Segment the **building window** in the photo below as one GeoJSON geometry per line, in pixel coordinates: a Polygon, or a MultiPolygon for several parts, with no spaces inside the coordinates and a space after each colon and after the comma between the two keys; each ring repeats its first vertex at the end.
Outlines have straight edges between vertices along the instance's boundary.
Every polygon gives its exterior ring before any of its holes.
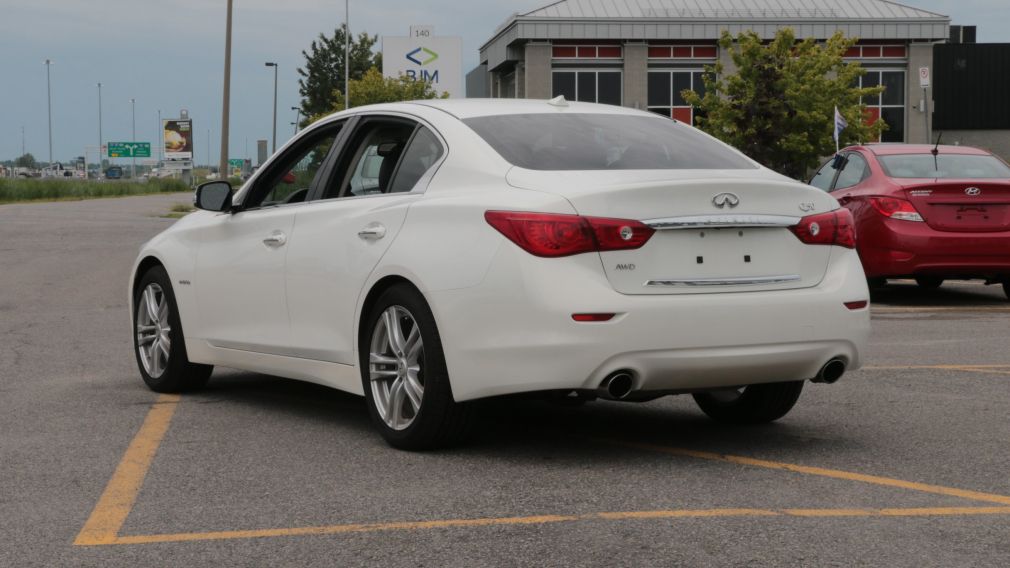
{"type": "Polygon", "coordinates": [[[856,45],[848,49],[844,56],[846,58],[905,58],[907,54],[905,45],[856,45]]]}
{"type": "Polygon", "coordinates": [[[696,114],[693,109],[684,98],[682,94],[683,90],[692,90],[702,96],[706,93],[703,78],[704,72],[700,70],[672,70],[668,71],[648,71],[648,110],[692,125],[696,114]]]}
{"type": "Polygon", "coordinates": [[[552,57],[556,59],[619,59],[623,57],[622,45],[558,45],[556,44],[552,46],[552,57]]]}
{"type": "Polygon", "coordinates": [[[662,45],[650,44],[648,47],[648,59],[715,59],[717,56],[717,47],[713,45],[662,45]]]}
{"type": "Polygon", "coordinates": [[[616,105],[622,105],[622,73],[618,71],[569,71],[553,71],[553,97],[562,95],[568,100],[616,105]]]}
{"type": "Polygon", "coordinates": [[[869,70],[860,80],[860,86],[865,88],[869,87],[884,86],[886,90],[880,95],[864,98],[862,102],[867,105],[868,123],[872,124],[882,118],[889,128],[881,134],[880,142],[905,142],[905,70],[869,70]]]}

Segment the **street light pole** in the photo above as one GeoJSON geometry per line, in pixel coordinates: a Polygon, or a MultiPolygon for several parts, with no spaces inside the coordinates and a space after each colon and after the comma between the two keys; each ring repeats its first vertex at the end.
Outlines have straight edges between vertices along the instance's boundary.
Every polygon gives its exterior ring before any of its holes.
{"type": "Polygon", "coordinates": [[[131,143],[133,143],[134,147],[131,152],[131,180],[135,180],[135,155],[136,149],[135,145],[136,141],[135,120],[135,99],[132,97],[129,101],[131,104],[132,128],[132,134],[131,143]]]}
{"type": "Polygon", "coordinates": [[[294,123],[294,134],[297,134],[299,132],[300,122],[300,107],[291,107],[291,110],[296,110],[296,118],[294,123]]]}
{"type": "Polygon", "coordinates": [[[23,157],[26,153],[25,148],[26,150],[25,139],[25,128],[23,125],[21,128],[22,155],[23,157]]]}
{"type": "Polygon", "coordinates": [[[99,139],[98,152],[99,156],[98,158],[99,170],[101,170],[102,158],[102,146],[103,142],[102,127],[102,101],[101,97],[102,83],[97,83],[98,93],[98,129],[99,139]]]}
{"type": "Polygon", "coordinates": [[[219,157],[219,173],[220,179],[227,179],[223,177],[227,169],[227,165],[229,144],[229,124],[231,52],[233,0],[227,0],[226,33],[224,71],[223,96],[222,126],[221,141],[221,153],[219,157]]]}
{"type": "Polygon", "coordinates": [[[276,153],[276,139],[277,135],[276,131],[277,123],[277,97],[278,75],[278,64],[275,62],[266,62],[265,66],[274,68],[274,87],[273,110],[272,148],[271,154],[276,153]]]}
{"type": "Polygon", "coordinates": [[[345,0],[345,83],[344,87],[345,95],[345,110],[350,109],[349,100],[349,55],[350,39],[349,16],[349,0],[345,0]]]}
{"type": "Polygon", "coordinates": [[[45,61],[47,76],[47,97],[48,119],[48,129],[49,151],[49,165],[51,168],[53,161],[52,127],[51,106],[51,91],[50,68],[53,63],[51,59],[46,59],[45,61]]]}

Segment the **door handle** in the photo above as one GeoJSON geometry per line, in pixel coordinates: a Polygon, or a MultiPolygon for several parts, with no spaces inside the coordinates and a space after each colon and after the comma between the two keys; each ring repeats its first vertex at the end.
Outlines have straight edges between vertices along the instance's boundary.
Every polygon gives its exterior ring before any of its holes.
{"type": "Polygon", "coordinates": [[[850,202],[851,202],[852,198],[848,196],[843,196],[838,199],[839,203],[844,206],[850,202]]]}
{"type": "Polygon", "coordinates": [[[263,243],[270,247],[278,247],[283,246],[286,242],[286,235],[283,233],[278,231],[273,233],[267,237],[263,239],[263,243]]]}
{"type": "Polygon", "coordinates": [[[383,238],[386,233],[386,229],[382,224],[374,223],[367,226],[358,232],[358,236],[363,239],[370,240],[377,240],[383,238]]]}

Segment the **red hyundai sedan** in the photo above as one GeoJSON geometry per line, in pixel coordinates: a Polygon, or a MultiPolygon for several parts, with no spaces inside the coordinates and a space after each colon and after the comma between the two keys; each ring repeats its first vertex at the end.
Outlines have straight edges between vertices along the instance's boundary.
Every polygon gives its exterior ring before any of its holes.
{"type": "Polygon", "coordinates": [[[961,146],[938,146],[902,144],[881,144],[846,147],[841,153],[844,159],[833,159],[820,168],[809,183],[830,193],[852,212],[856,227],[858,252],[871,285],[882,286],[888,278],[914,278],[922,288],[937,288],[947,279],[983,279],[989,284],[1001,284],[1010,299],[1010,167],[1003,160],[984,150],[961,146]]]}

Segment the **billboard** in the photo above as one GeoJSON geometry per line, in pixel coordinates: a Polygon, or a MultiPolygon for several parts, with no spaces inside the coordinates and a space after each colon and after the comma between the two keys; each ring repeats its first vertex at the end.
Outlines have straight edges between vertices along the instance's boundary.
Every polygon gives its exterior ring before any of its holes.
{"type": "Polygon", "coordinates": [[[168,119],[163,121],[163,131],[164,159],[169,160],[193,160],[193,140],[192,119],[168,119]]]}
{"type": "Polygon", "coordinates": [[[402,76],[431,83],[433,88],[440,94],[444,91],[454,98],[462,98],[464,94],[462,86],[462,66],[461,59],[462,45],[460,37],[435,37],[431,26],[413,26],[408,37],[382,37],[383,76],[393,78],[402,76]]]}

